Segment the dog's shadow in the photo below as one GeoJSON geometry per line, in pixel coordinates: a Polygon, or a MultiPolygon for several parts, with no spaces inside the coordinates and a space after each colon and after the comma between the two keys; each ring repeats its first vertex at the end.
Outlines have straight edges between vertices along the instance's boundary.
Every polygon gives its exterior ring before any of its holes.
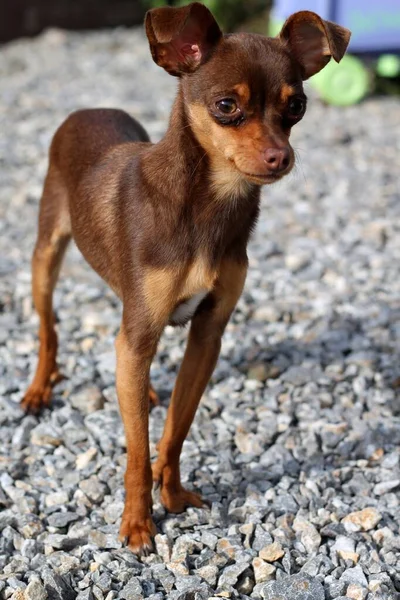
{"type": "MultiPolygon", "coordinates": [[[[240,351],[236,346],[231,372],[246,381],[249,374],[263,364],[267,374],[271,365],[278,367],[273,373],[279,377],[273,382],[261,379],[254,397],[255,406],[260,407],[269,387],[279,386],[282,394],[308,384],[306,380],[296,383],[296,366],[302,376],[315,373],[323,379],[321,390],[333,400],[328,406],[321,405],[318,419],[324,428],[345,422],[346,429],[343,435],[338,435],[338,442],[322,439],[312,419],[298,414],[298,404],[305,406],[307,398],[291,400],[290,419],[287,429],[276,435],[272,441],[266,442],[261,454],[251,456],[247,461],[237,449],[233,455],[233,469],[240,472],[239,483],[231,486],[221,481],[218,471],[213,478],[214,493],[228,506],[236,498],[244,500],[249,489],[264,491],[277,485],[284,476],[288,475],[297,479],[301,472],[312,479],[317,473],[326,472],[331,486],[339,490],[342,481],[331,474],[336,470],[342,470],[359,460],[372,461],[371,466],[378,466],[380,458],[394,451],[400,444],[400,347],[395,338],[395,324],[400,316],[400,308],[383,305],[381,311],[391,318],[367,322],[347,315],[335,314],[313,339],[304,340],[289,338],[264,348],[255,339],[260,330],[250,320],[242,326],[250,329],[245,336],[235,331],[241,341],[240,351]],[[290,437],[298,447],[290,465],[263,465],[263,454],[273,447],[283,448],[290,437]],[[339,408],[337,404],[341,401],[341,386],[351,390],[352,399],[339,408]],[[338,376],[327,376],[325,370],[333,365],[338,368],[338,376]],[[309,430],[314,444],[314,451],[308,447],[310,438],[304,435],[304,429],[309,430]],[[364,419],[363,427],[358,428],[357,422],[364,419]],[[375,464],[375,452],[382,453],[375,464]],[[302,372],[302,365],[307,365],[302,372]]],[[[210,388],[223,382],[230,355],[221,356],[225,364],[220,371],[217,366],[210,388]]],[[[211,439],[202,443],[202,453],[218,456],[218,450],[211,439]]],[[[248,396],[242,403],[236,396],[234,409],[244,410],[249,403],[248,396]]],[[[207,393],[199,410],[203,412],[201,419],[207,418],[207,393]]],[[[221,398],[222,410],[229,409],[231,398],[221,398]]],[[[282,510],[273,501],[274,509],[280,514],[287,513],[287,508],[282,501],[282,510]]],[[[168,403],[169,390],[165,390],[162,403],[168,403]]],[[[246,430],[256,432],[256,425],[250,423],[246,430]]],[[[227,515],[228,523],[238,522],[236,512],[231,520],[227,515]]],[[[231,440],[235,446],[235,435],[232,431],[231,440]]],[[[310,398],[314,408],[318,400],[310,398]]],[[[276,412],[278,416],[281,408],[278,402],[276,412]]],[[[196,475],[191,480],[196,487],[196,475]]],[[[190,434],[189,439],[196,441],[190,434]]]]}

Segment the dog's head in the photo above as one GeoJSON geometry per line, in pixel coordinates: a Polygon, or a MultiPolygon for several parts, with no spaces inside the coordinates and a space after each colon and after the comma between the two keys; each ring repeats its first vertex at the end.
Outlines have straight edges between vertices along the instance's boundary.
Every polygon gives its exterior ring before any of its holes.
{"type": "Polygon", "coordinates": [[[313,12],[303,11],[293,14],[286,22],[277,38],[267,38],[261,35],[242,33],[223,35],[213,16],[205,6],[197,2],[181,8],[166,7],[150,10],[145,17],[146,31],[154,61],[171,74],[181,78],[186,111],[195,136],[209,155],[214,171],[215,183],[238,185],[242,182],[261,184],[272,183],[291,171],[294,164],[294,153],[289,142],[291,128],[303,118],[306,108],[306,99],[302,82],[318,72],[333,58],[339,63],[345,52],[350,38],[349,30],[321,18],[313,12]]]}

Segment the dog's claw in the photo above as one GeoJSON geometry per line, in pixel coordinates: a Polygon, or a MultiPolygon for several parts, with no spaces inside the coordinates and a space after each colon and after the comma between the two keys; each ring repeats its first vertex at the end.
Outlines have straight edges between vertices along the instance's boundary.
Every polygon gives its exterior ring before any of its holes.
{"type": "Polygon", "coordinates": [[[134,512],[131,518],[131,513],[124,513],[121,524],[120,533],[120,540],[123,545],[128,547],[135,554],[139,556],[146,556],[152,551],[153,547],[152,539],[156,533],[156,528],[150,516],[149,516],[142,522],[138,522],[134,517],[134,512]]]}

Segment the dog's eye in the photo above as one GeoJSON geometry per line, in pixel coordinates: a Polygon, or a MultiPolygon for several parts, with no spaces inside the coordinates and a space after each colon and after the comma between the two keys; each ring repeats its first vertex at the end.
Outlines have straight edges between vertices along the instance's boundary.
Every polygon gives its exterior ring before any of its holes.
{"type": "Polygon", "coordinates": [[[288,112],[290,116],[295,117],[299,117],[303,115],[305,111],[306,105],[306,101],[302,98],[292,98],[289,103],[288,106],[288,112]]]}
{"type": "Polygon", "coordinates": [[[226,98],[217,102],[216,105],[219,111],[224,114],[227,115],[233,115],[238,109],[238,107],[236,101],[232,98],[226,98]]]}

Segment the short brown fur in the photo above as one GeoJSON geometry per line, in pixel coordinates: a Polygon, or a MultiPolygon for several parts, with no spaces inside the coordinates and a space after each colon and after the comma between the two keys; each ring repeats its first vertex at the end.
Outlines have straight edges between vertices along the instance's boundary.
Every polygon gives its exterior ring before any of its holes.
{"type": "Polygon", "coordinates": [[[36,412],[49,404],[52,386],[60,379],[56,360],[57,344],[52,297],[64,253],[71,236],[89,263],[119,296],[123,304],[122,324],[116,342],[117,363],[116,386],[127,441],[126,500],[120,533],[134,551],[146,552],[156,531],[150,515],[152,479],[161,485],[161,499],[169,511],[181,511],[189,504],[202,506],[201,496],[184,489],[180,482],[179,455],[199,402],[217,361],[223,332],[242,290],[247,272],[247,242],[258,217],[260,186],[277,180],[290,172],[295,160],[289,141],[291,127],[301,119],[306,108],[302,82],[312,70],[322,68],[331,55],[338,61],[343,56],[349,37],[347,30],[319,18],[315,13],[297,13],[286,23],[279,38],[271,39],[252,34],[223,35],[210,12],[202,5],[196,2],[186,7],[153,9],[146,14],[146,28],[153,60],[181,79],[166,135],[158,144],[152,144],[142,126],[122,111],[103,109],[74,112],[60,127],[51,143],[48,172],[41,201],[38,237],[32,263],[32,286],[34,302],[40,318],[40,345],[37,372],[21,404],[28,411],[36,412]],[[174,390],[157,459],[151,470],[148,433],[148,403],[158,401],[149,379],[150,366],[165,324],[191,321],[187,348],[174,390]]]}

